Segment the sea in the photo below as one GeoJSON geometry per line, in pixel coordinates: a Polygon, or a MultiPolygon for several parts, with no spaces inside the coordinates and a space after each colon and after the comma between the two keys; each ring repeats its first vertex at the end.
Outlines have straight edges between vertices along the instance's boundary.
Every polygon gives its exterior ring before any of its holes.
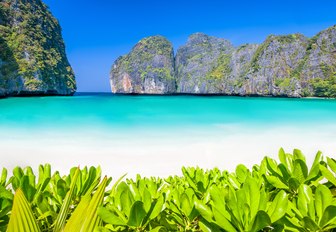
{"type": "Polygon", "coordinates": [[[306,154],[308,162],[313,160],[315,153],[320,150],[327,156],[336,158],[336,99],[307,99],[256,97],[200,96],[169,96],[115,95],[108,93],[78,93],[70,97],[13,97],[0,100],[0,167],[11,169],[16,166],[31,166],[37,170],[38,164],[51,163],[54,170],[59,170],[65,173],[73,166],[102,166],[103,172],[116,178],[126,173],[131,177],[139,173],[144,176],[158,176],[179,175],[182,166],[198,166],[205,169],[216,167],[233,172],[237,164],[243,164],[250,168],[259,164],[265,155],[277,159],[278,150],[282,147],[289,153],[295,148],[300,149],[306,154]]]}

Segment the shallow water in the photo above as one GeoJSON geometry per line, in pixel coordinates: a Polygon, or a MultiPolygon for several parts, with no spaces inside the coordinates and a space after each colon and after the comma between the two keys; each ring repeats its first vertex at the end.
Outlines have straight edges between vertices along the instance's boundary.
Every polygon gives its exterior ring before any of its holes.
{"type": "Polygon", "coordinates": [[[297,147],[313,155],[318,149],[330,153],[336,150],[336,100],[236,97],[228,97],[214,96],[210,97],[184,96],[127,96],[107,94],[78,94],[72,97],[48,97],[10,98],[0,100],[0,136],[1,166],[28,165],[35,165],[42,162],[51,162],[57,167],[69,167],[79,164],[102,164],[113,161],[114,174],[118,175],[128,169],[150,175],[165,175],[171,172],[177,172],[182,165],[197,165],[211,168],[219,164],[231,169],[237,162],[258,163],[261,157],[270,153],[275,154],[280,146],[290,149],[297,147]]]}

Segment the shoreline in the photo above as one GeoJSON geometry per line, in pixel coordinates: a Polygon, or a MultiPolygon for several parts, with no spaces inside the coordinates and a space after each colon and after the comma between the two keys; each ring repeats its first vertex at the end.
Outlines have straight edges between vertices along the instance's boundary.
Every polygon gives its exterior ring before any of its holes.
{"type": "Polygon", "coordinates": [[[323,100],[336,100],[336,98],[311,96],[307,97],[296,96],[278,95],[270,95],[248,94],[242,95],[238,94],[212,93],[164,93],[160,94],[140,93],[123,93],[101,92],[76,92],[69,94],[44,93],[42,92],[28,92],[21,94],[10,94],[0,95],[0,99],[17,98],[23,98],[46,97],[64,97],[96,95],[100,95],[123,96],[147,96],[160,97],[165,96],[169,97],[180,96],[203,97],[226,97],[249,98],[264,98],[287,99],[302,99],[323,100]]]}
{"type": "Polygon", "coordinates": [[[138,174],[148,177],[152,176],[165,177],[172,175],[180,175],[182,167],[196,166],[206,169],[217,167],[221,170],[233,171],[238,164],[243,164],[249,168],[260,162],[266,156],[277,159],[278,150],[283,147],[286,152],[291,152],[295,148],[300,149],[306,155],[308,164],[312,163],[314,156],[320,148],[324,155],[331,157],[336,153],[335,135],[328,133],[315,133],[304,131],[289,131],[285,129],[274,128],[254,135],[252,132],[218,136],[214,135],[206,139],[198,137],[181,140],[175,136],[170,138],[164,137],[155,139],[155,135],[148,138],[142,138],[136,135],[125,140],[123,136],[119,139],[98,133],[91,136],[74,138],[73,134],[54,136],[37,135],[24,139],[13,136],[7,139],[1,138],[0,144],[2,157],[10,157],[10,159],[2,159],[0,167],[5,167],[11,170],[16,166],[31,166],[35,171],[39,164],[50,163],[54,171],[59,170],[61,174],[67,173],[71,167],[97,166],[101,166],[103,173],[117,179],[128,172],[127,178],[133,178],[138,174]],[[289,147],[288,144],[295,144],[289,147]]]}

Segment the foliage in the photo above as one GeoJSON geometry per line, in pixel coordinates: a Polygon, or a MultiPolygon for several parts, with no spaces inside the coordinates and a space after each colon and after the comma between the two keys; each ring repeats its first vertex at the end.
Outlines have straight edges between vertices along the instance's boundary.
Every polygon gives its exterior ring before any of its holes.
{"type": "Polygon", "coordinates": [[[40,166],[37,176],[30,167],[13,169],[13,175],[9,177],[6,168],[2,171],[0,179],[0,231],[82,231],[86,232],[97,231],[105,232],[112,231],[150,231],[154,232],[165,231],[247,231],[251,232],[264,231],[334,231],[336,227],[336,160],[328,157],[324,158],[320,152],[317,153],[313,163],[308,167],[305,156],[297,149],[291,155],[280,148],[278,161],[266,156],[260,164],[249,169],[243,165],[238,165],[235,172],[222,171],[217,168],[206,171],[200,168],[182,168],[182,176],[171,176],[167,178],[143,178],[138,175],[135,180],[122,177],[106,190],[111,180],[106,177],[101,181],[101,168],[72,168],[69,175],[61,177],[57,171],[52,175],[50,165],[40,166]],[[29,226],[33,229],[14,229],[19,226],[29,226]]]}
{"type": "Polygon", "coordinates": [[[336,96],[336,71],[333,75],[328,78],[324,79],[320,78],[316,78],[311,80],[311,84],[313,88],[314,92],[314,96],[321,97],[328,97],[335,98],[336,96]]]}
{"type": "MultiPolygon", "coordinates": [[[[5,0],[0,3],[0,46],[1,50],[0,59],[5,62],[6,67],[1,71],[6,81],[10,80],[15,81],[18,77],[22,77],[24,81],[24,89],[31,91],[40,91],[64,89],[70,92],[75,92],[76,86],[73,71],[65,55],[65,49],[61,34],[61,29],[57,21],[52,15],[45,4],[43,4],[40,0],[31,2],[22,0],[14,2],[9,0],[5,0]]],[[[2,87],[7,87],[5,82],[2,87]]]]}
{"type": "Polygon", "coordinates": [[[231,59],[231,55],[222,53],[219,57],[217,62],[216,66],[212,68],[212,69],[208,74],[207,72],[207,77],[208,79],[212,79],[219,80],[224,78],[228,76],[231,72],[232,71],[230,65],[231,59]]]}

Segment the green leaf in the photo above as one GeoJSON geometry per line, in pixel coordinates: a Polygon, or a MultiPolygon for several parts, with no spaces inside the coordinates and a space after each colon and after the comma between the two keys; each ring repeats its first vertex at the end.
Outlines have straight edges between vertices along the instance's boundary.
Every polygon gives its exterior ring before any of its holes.
{"type": "Polygon", "coordinates": [[[254,220],[252,226],[249,230],[251,232],[257,232],[271,225],[271,220],[267,213],[263,211],[258,211],[254,220]]]}
{"type": "Polygon", "coordinates": [[[183,192],[180,198],[181,205],[181,209],[186,216],[189,216],[192,211],[193,207],[193,206],[190,201],[188,196],[184,193],[183,192]]]}
{"type": "Polygon", "coordinates": [[[201,216],[209,222],[212,222],[213,221],[212,216],[213,218],[213,214],[210,208],[202,202],[198,200],[196,200],[195,203],[195,207],[197,211],[201,214],[201,216]]]}
{"type": "Polygon", "coordinates": [[[78,167],[72,180],[71,184],[70,189],[66,195],[66,196],[61,207],[61,208],[55,221],[54,232],[61,232],[63,229],[67,218],[68,218],[70,210],[70,205],[72,200],[75,195],[75,190],[78,176],[80,172],[80,171],[79,167],[78,167]]]}
{"type": "Polygon", "coordinates": [[[277,221],[283,217],[286,213],[288,204],[288,198],[286,193],[282,190],[277,194],[275,198],[272,202],[267,212],[270,217],[272,223],[276,222],[277,221]]]}
{"type": "Polygon", "coordinates": [[[275,176],[271,176],[265,175],[265,177],[267,181],[268,182],[273,186],[276,188],[281,189],[288,189],[288,186],[279,179],[279,178],[275,176]]]}
{"type": "Polygon", "coordinates": [[[0,184],[1,185],[5,187],[7,178],[7,172],[8,172],[6,168],[3,168],[1,173],[0,184]]]}
{"type": "Polygon", "coordinates": [[[235,232],[236,230],[233,226],[230,221],[230,218],[227,218],[224,214],[224,212],[222,212],[215,207],[212,208],[212,209],[215,220],[215,223],[220,227],[226,231],[231,232],[235,232]]]}
{"type": "Polygon", "coordinates": [[[297,159],[304,161],[302,162],[306,162],[306,158],[305,157],[301,151],[297,149],[295,149],[294,148],[293,153],[294,160],[299,160],[297,159]]]}
{"type": "Polygon", "coordinates": [[[99,207],[98,210],[98,214],[102,220],[106,223],[116,226],[126,226],[127,224],[127,222],[123,221],[121,217],[116,216],[115,214],[111,212],[107,209],[103,207],[99,207]]]}
{"type": "Polygon", "coordinates": [[[101,220],[98,216],[98,207],[102,205],[104,197],[105,190],[107,182],[107,178],[106,176],[98,187],[92,198],[91,197],[89,192],[84,196],[67,223],[64,229],[64,232],[71,232],[75,231],[88,232],[93,232],[99,224],[101,220]]]}
{"type": "Polygon", "coordinates": [[[330,223],[336,223],[336,206],[332,205],[331,205],[327,207],[324,212],[321,220],[319,225],[320,225],[321,228],[327,227],[330,223]]]}
{"type": "Polygon", "coordinates": [[[321,221],[323,213],[328,206],[332,203],[333,197],[328,187],[327,187],[323,185],[319,185],[316,189],[315,196],[315,209],[320,222],[321,221]]]}
{"type": "Polygon", "coordinates": [[[319,165],[322,160],[322,152],[320,151],[318,151],[316,155],[310,171],[308,175],[307,180],[317,179],[315,178],[317,178],[319,173],[320,173],[319,165]]]}
{"type": "Polygon", "coordinates": [[[154,206],[151,211],[149,217],[150,220],[152,220],[156,218],[162,211],[164,206],[164,197],[162,194],[158,199],[153,201],[154,206]]]}
{"type": "Polygon", "coordinates": [[[202,232],[221,232],[221,230],[215,225],[213,224],[215,223],[211,223],[203,219],[203,221],[202,219],[199,223],[199,226],[202,232]]]}
{"type": "Polygon", "coordinates": [[[161,232],[159,231],[165,228],[162,226],[158,226],[154,228],[149,231],[150,232],[161,232]]]}
{"type": "Polygon", "coordinates": [[[336,160],[335,160],[331,158],[327,157],[327,163],[331,170],[336,174],[336,160]]]}
{"type": "Polygon", "coordinates": [[[11,192],[1,185],[0,186],[0,199],[7,199],[12,200],[13,198],[13,194],[11,192]]]}
{"type": "Polygon", "coordinates": [[[300,187],[301,183],[295,178],[291,177],[290,179],[289,177],[288,184],[288,185],[291,190],[296,192],[299,187],[300,187]]]}
{"type": "Polygon", "coordinates": [[[97,175],[97,169],[94,167],[90,167],[89,171],[88,176],[85,181],[80,193],[80,195],[85,195],[87,191],[91,188],[92,188],[92,186],[95,182],[96,180],[100,178],[101,177],[97,175]]]}
{"type": "Polygon", "coordinates": [[[130,213],[129,218],[127,225],[135,227],[141,227],[144,219],[145,218],[147,214],[144,208],[143,202],[139,201],[135,201],[133,205],[132,206],[130,213]]]}
{"type": "Polygon", "coordinates": [[[319,227],[310,217],[305,216],[303,219],[303,224],[305,228],[309,229],[309,231],[319,231],[320,228],[319,227]]]}
{"type": "Polygon", "coordinates": [[[291,155],[290,154],[286,154],[283,148],[282,147],[279,151],[278,155],[280,162],[284,165],[288,172],[292,172],[292,161],[293,159],[291,155]]]}
{"type": "Polygon", "coordinates": [[[24,231],[35,232],[39,232],[40,230],[38,227],[36,220],[33,215],[33,213],[26,198],[25,197],[21,189],[18,189],[15,194],[14,197],[14,201],[11,215],[9,223],[7,228],[7,232],[19,232],[24,231]]]}
{"type": "MultiPolygon", "coordinates": [[[[246,198],[245,198],[250,210],[250,218],[254,218],[256,215],[259,209],[260,197],[260,189],[256,181],[252,177],[248,177],[245,182],[243,186],[243,189],[245,193],[246,198]]],[[[245,201],[242,199],[237,199],[240,201],[245,201]]]]}
{"type": "Polygon", "coordinates": [[[302,215],[303,216],[308,216],[312,217],[313,221],[315,218],[315,213],[313,196],[312,191],[310,187],[306,185],[301,185],[298,190],[298,194],[297,207],[300,212],[302,215]]]}
{"type": "Polygon", "coordinates": [[[306,164],[304,160],[298,159],[297,158],[294,162],[294,166],[293,175],[300,183],[304,183],[308,175],[308,169],[306,164]]]}
{"type": "Polygon", "coordinates": [[[237,166],[236,169],[236,175],[239,182],[242,183],[246,180],[247,174],[248,176],[249,171],[247,167],[241,164],[237,166]]]}
{"type": "Polygon", "coordinates": [[[325,166],[321,165],[320,164],[320,169],[324,177],[325,178],[335,186],[336,186],[336,178],[325,166]]]}

